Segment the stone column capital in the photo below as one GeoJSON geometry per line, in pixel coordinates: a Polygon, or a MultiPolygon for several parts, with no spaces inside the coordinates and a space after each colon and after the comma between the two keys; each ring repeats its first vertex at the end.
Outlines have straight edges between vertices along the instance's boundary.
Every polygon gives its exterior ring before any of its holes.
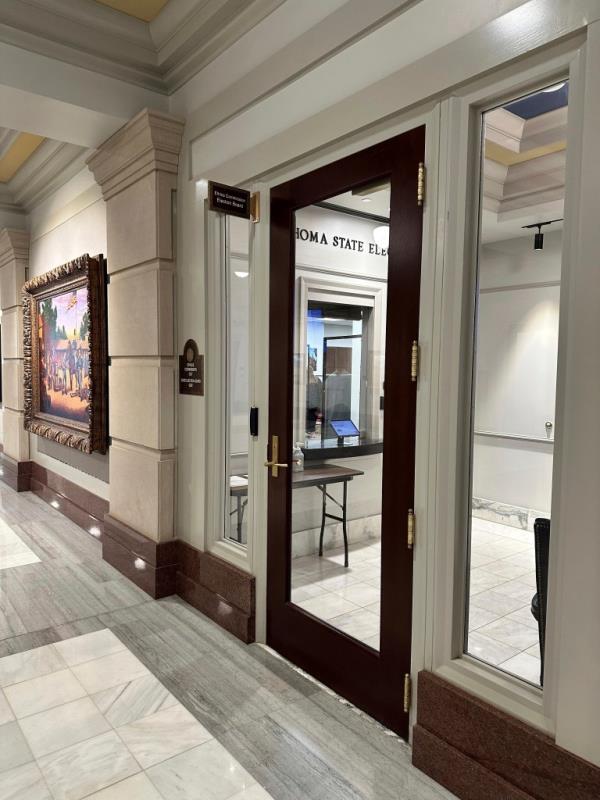
{"type": "Polygon", "coordinates": [[[29,256],[29,249],[30,235],[28,231],[5,229],[0,230],[0,269],[12,261],[27,261],[29,256]]]}
{"type": "Polygon", "coordinates": [[[88,159],[87,163],[101,189],[106,200],[121,192],[150,173],[156,171],[177,175],[184,124],[182,119],[151,109],[144,109],[112,136],[88,159]]]}

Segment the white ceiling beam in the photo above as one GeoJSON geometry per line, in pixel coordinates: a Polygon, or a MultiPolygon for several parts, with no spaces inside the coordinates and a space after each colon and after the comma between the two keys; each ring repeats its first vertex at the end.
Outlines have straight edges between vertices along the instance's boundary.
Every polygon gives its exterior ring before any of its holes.
{"type": "Polygon", "coordinates": [[[149,107],[166,111],[167,99],[164,95],[0,42],[0,125],[85,147],[96,147],[143,108],[149,107]]]}

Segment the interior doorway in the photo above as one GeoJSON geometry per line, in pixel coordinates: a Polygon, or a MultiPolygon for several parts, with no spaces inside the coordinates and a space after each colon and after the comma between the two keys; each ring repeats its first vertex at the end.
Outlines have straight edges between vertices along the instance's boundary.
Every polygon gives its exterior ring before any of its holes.
{"type": "Polygon", "coordinates": [[[407,681],[411,666],[412,561],[411,536],[413,525],[417,345],[423,209],[418,197],[418,183],[424,157],[425,127],[420,127],[271,189],[269,440],[267,643],[405,738],[408,734],[407,681]]]}

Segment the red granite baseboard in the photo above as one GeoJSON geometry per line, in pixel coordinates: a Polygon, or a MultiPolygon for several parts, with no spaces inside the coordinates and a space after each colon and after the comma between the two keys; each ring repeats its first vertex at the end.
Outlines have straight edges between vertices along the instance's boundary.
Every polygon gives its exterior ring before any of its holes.
{"type": "Polygon", "coordinates": [[[52,471],[32,461],[30,484],[30,490],[39,496],[97,539],[102,540],[104,531],[104,515],[108,510],[108,501],[94,494],[52,471]]]}
{"type": "Polygon", "coordinates": [[[179,541],[174,539],[160,543],[150,539],[134,529],[116,519],[109,514],[104,515],[104,535],[102,545],[102,554],[104,559],[152,597],[156,599],[172,595],[176,592],[176,578],[179,556],[179,541]]]}
{"type": "Polygon", "coordinates": [[[231,564],[211,554],[200,551],[185,542],[179,541],[179,568],[177,574],[177,593],[191,605],[209,617],[245,643],[252,643],[255,639],[255,578],[231,564]]]}
{"type": "Polygon", "coordinates": [[[524,792],[508,783],[503,779],[422,727],[415,725],[413,729],[413,764],[462,800],[537,800],[531,795],[524,792]]]}
{"type": "Polygon", "coordinates": [[[0,479],[17,492],[28,491],[30,490],[31,471],[33,462],[29,461],[17,461],[3,452],[0,455],[0,479]]]}
{"type": "Polygon", "coordinates": [[[417,724],[414,729],[413,764],[464,800],[486,800],[490,798],[553,800],[597,800],[600,796],[600,769],[556,745],[552,738],[429,672],[419,673],[418,689],[417,724]]]}

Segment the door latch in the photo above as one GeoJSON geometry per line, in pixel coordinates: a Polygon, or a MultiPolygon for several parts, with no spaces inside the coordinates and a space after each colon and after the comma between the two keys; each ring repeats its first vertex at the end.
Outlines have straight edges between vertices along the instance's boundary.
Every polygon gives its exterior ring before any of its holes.
{"type": "Polygon", "coordinates": [[[277,478],[279,475],[279,469],[287,468],[290,466],[286,463],[278,463],[279,453],[279,438],[276,434],[272,436],[271,453],[271,460],[264,463],[265,467],[270,468],[272,477],[277,478]]]}

